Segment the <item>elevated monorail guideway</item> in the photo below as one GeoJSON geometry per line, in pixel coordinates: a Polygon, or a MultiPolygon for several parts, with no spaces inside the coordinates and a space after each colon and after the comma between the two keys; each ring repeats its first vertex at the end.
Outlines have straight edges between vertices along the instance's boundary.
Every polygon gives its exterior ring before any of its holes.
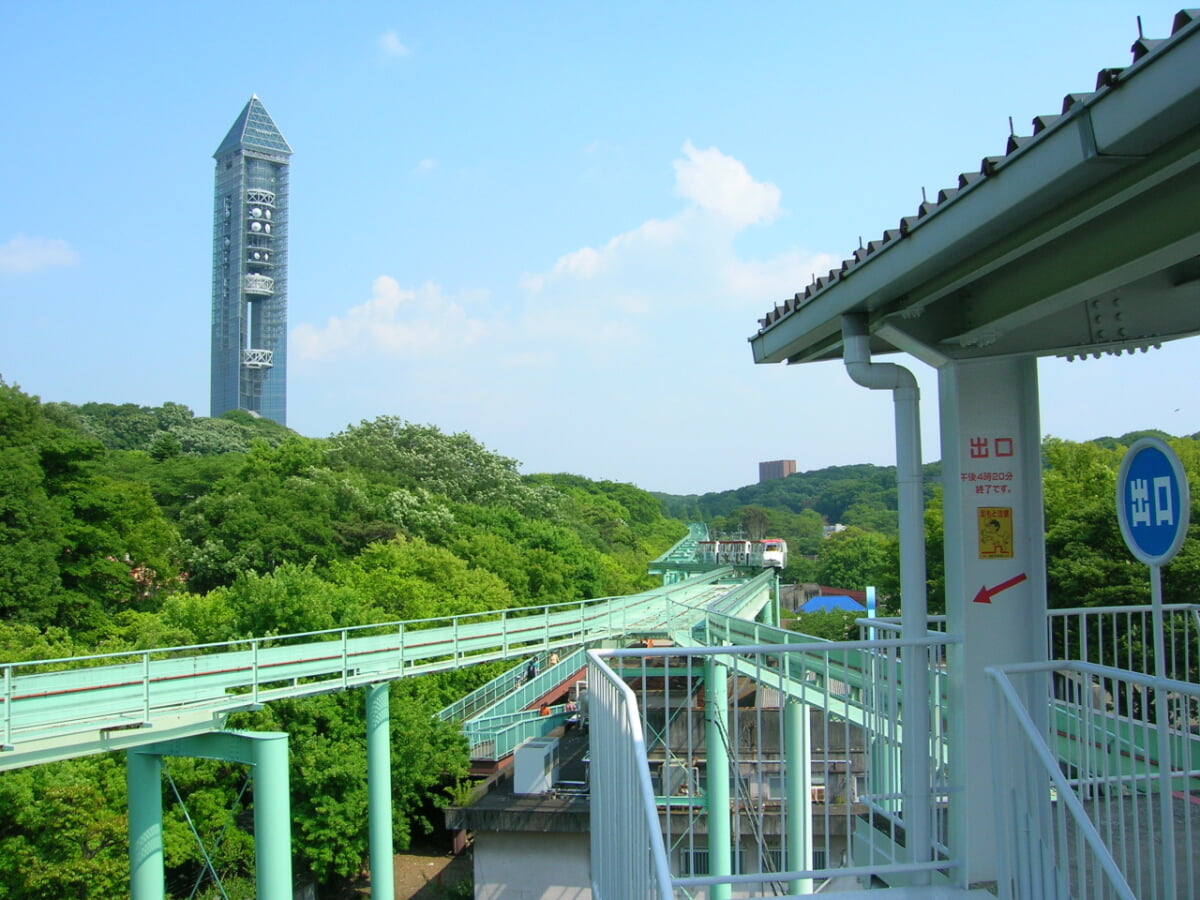
{"type": "Polygon", "coordinates": [[[558,605],[465,615],[442,619],[390,623],[330,631],[216,644],[0,665],[0,771],[95,753],[125,749],[221,730],[230,713],[254,709],[273,700],[343,690],[490,661],[516,658],[558,647],[575,646],[702,621],[707,606],[730,592],[730,569],[723,569],[636,595],[558,605]]]}

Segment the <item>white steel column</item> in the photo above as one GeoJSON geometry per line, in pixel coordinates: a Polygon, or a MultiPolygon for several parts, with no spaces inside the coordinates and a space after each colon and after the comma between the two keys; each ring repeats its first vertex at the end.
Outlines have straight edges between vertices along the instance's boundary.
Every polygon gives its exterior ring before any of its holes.
{"type": "Polygon", "coordinates": [[[995,880],[997,851],[990,771],[993,735],[985,667],[1046,659],[1046,604],[1044,529],[1036,358],[1029,357],[949,363],[939,370],[944,496],[944,527],[948,632],[963,639],[949,646],[948,676],[951,770],[965,787],[965,802],[951,800],[948,838],[953,855],[966,861],[966,883],[995,880]]]}

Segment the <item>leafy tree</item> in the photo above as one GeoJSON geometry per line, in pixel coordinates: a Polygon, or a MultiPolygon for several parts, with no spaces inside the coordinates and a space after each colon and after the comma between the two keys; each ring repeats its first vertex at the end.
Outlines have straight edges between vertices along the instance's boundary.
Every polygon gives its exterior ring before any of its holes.
{"type": "Polygon", "coordinates": [[[119,756],[101,755],[9,771],[0,776],[0,898],[31,900],[127,896],[129,892],[128,836],[124,811],[125,771],[119,756]]]}
{"type": "Polygon", "coordinates": [[[281,443],[285,436],[262,431],[254,426],[254,420],[233,419],[231,412],[220,418],[207,418],[195,419],[172,427],[168,433],[180,443],[181,452],[188,455],[209,456],[230,453],[248,453],[254,441],[262,441],[271,446],[281,443]]]}
{"type": "Polygon", "coordinates": [[[152,439],[148,452],[153,459],[160,461],[182,455],[182,442],[174,435],[169,432],[161,432],[152,439]]]}
{"type": "Polygon", "coordinates": [[[0,612],[16,620],[39,624],[61,624],[87,630],[99,626],[104,615],[128,605],[150,602],[161,589],[174,583],[178,538],[143,485],[116,481],[103,473],[104,449],[95,439],[76,429],[71,416],[43,408],[36,399],[0,383],[0,514],[0,587],[0,612]]]}
{"type": "Polygon", "coordinates": [[[408,489],[420,488],[455,502],[487,505],[506,504],[527,514],[539,514],[547,511],[546,493],[526,484],[518,473],[516,461],[491,453],[465,433],[446,435],[435,426],[405,423],[397,417],[383,416],[333,436],[330,440],[330,464],[335,468],[355,468],[383,484],[408,489]]]}
{"type": "Polygon", "coordinates": [[[88,434],[101,442],[107,449],[146,449],[160,430],[159,422],[152,409],[129,403],[118,405],[106,403],[86,403],[77,407],[67,404],[54,404],[65,414],[75,416],[88,434]]]}
{"type": "Polygon", "coordinates": [[[67,629],[56,627],[40,628],[34,625],[15,621],[0,621],[0,661],[15,662],[65,658],[86,653],[88,648],[78,646],[67,629]]]}
{"type": "Polygon", "coordinates": [[[160,459],[140,451],[112,451],[106,457],[104,470],[114,478],[146,484],[163,514],[168,520],[177,523],[184,506],[210,492],[223,478],[234,475],[245,464],[245,454],[233,453],[210,456],[180,455],[166,456],[160,459]]]}
{"type": "Polygon", "coordinates": [[[56,614],[55,598],[61,588],[58,558],[63,541],[59,514],[47,495],[36,453],[32,448],[0,447],[0,616],[41,624],[50,622],[56,614]]]}
{"type": "Polygon", "coordinates": [[[1148,602],[1145,568],[1130,555],[1121,538],[1115,511],[1115,481],[1122,450],[1106,449],[1097,444],[1080,444],[1049,438],[1043,444],[1044,471],[1043,486],[1046,515],[1046,549],[1049,604],[1055,608],[1148,602]]]}
{"type": "Polygon", "coordinates": [[[872,585],[878,585],[886,570],[888,539],[880,534],[850,527],[827,538],[821,548],[818,559],[818,578],[821,584],[849,589],[860,590],[872,585]]]}
{"type": "Polygon", "coordinates": [[[389,543],[371,545],[353,560],[337,563],[331,568],[330,579],[334,584],[347,589],[363,603],[377,611],[379,620],[425,619],[506,608],[517,605],[511,592],[501,579],[492,573],[472,568],[448,550],[431,545],[421,539],[409,540],[399,537],[389,543]]]}
{"type": "Polygon", "coordinates": [[[318,443],[294,436],[275,448],[256,443],[238,474],[223,479],[213,490],[189,504],[181,514],[181,531],[190,544],[186,561],[193,588],[203,590],[230,583],[240,574],[249,571],[265,573],[286,562],[303,564],[315,559],[321,567],[345,554],[333,524],[341,500],[334,485],[311,467],[322,459],[318,443]]]}
{"type": "Polygon", "coordinates": [[[803,635],[832,641],[853,640],[859,638],[855,620],[861,617],[862,613],[830,609],[810,612],[800,612],[786,622],[786,627],[803,635]]]}
{"type": "Polygon", "coordinates": [[[768,536],[769,526],[769,518],[767,513],[764,509],[754,506],[746,506],[741,511],[741,516],[746,535],[751,541],[760,541],[768,536]]]}
{"type": "Polygon", "coordinates": [[[37,400],[0,380],[0,616],[36,624],[50,623],[56,612],[56,597],[61,591],[58,559],[63,543],[61,519],[58,508],[52,501],[41,462],[40,445],[47,430],[37,400]]]}
{"type": "Polygon", "coordinates": [[[248,572],[239,576],[231,586],[213,590],[205,600],[228,609],[230,617],[227,621],[233,632],[224,638],[306,633],[360,625],[384,617],[385,613],[368,605],[354,589],[325,580],[315,574],[311,563],[304,566],[289,562],[266,574],[248,572]]]}

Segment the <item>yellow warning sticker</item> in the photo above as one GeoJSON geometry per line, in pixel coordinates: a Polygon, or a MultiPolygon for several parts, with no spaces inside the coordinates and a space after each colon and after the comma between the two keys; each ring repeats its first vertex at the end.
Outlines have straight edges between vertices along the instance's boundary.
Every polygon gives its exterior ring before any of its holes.
{"type": "Polygon", "coordinates": [[[1011,559],[1013,555],[1013,525],[1011,508],[981,507],[978,511],[979,559],[1011,559]]]}

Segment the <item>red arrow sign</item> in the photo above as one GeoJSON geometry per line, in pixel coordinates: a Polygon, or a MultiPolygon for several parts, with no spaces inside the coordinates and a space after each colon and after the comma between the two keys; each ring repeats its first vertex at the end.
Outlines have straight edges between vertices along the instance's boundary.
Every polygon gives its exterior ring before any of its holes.
{"type": "Polygon", "coordinates": [[[992,598],[997,594],[1022,582],[1027,580],[1027,575],[1022,573],[992,588],[982,587],[974,598],[974,602],[979,603],[991,603],[992,598]]]}

